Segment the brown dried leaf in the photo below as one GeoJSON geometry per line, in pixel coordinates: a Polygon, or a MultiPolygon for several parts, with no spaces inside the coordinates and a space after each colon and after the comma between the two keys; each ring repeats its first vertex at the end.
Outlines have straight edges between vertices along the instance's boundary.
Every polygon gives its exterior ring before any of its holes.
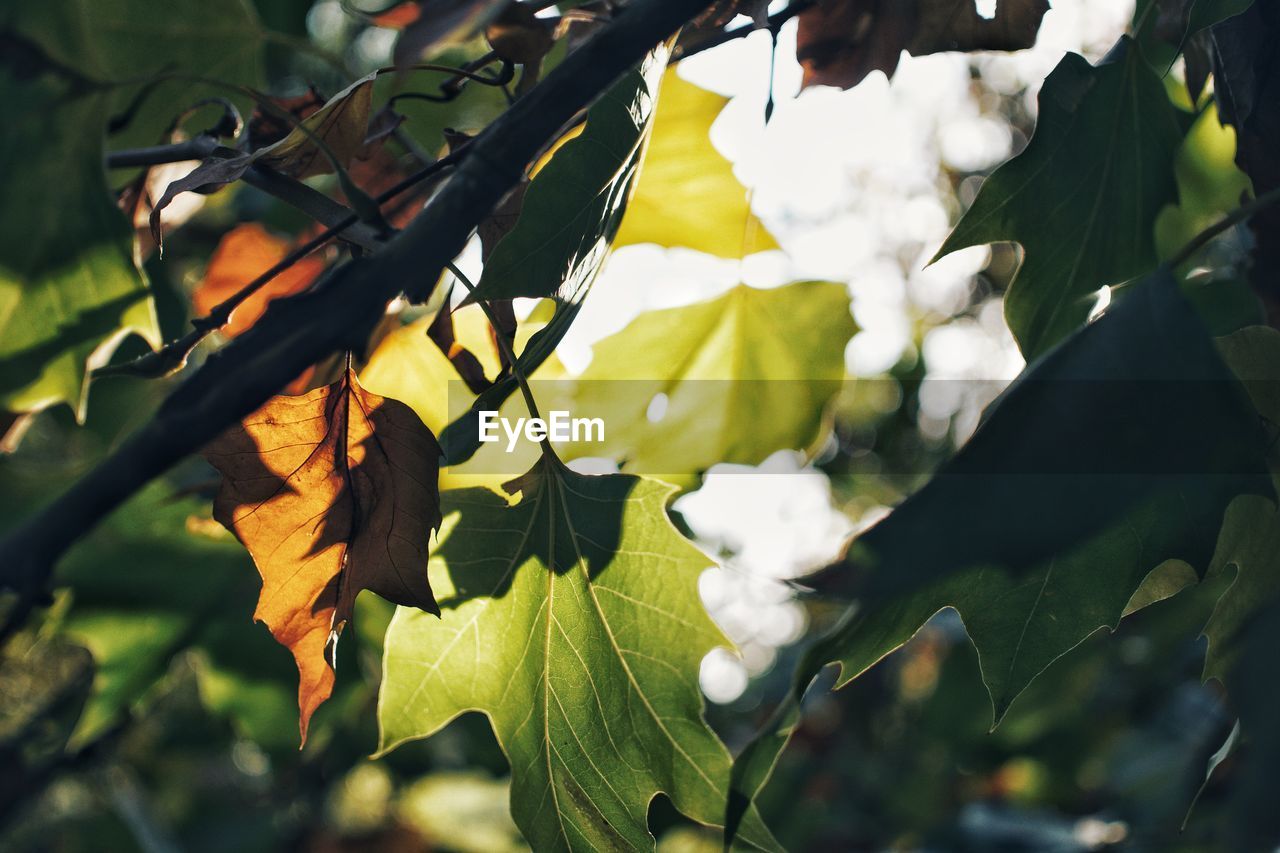
{"type": "Polygon", "coordinates": [[[302,179],[334,172],[330,156],[343,168],[364,145],[368,133],[375,76],[371,73],[350,85],[304,119],[282,139],[254,153],[254,160],[296,178],[302,179]]]}
{"type": "Polygon", "coordinates": [[[225,478],[214,504],[214,517],[236,535],[252,555],[264,582],[254,617],[267,625],[276,640],[293,652],[300,674],[299,694],[300,728],[304,743],[312,712],[330,695],[334,684],[333,651],[339,632],[351,618],[356,597],[365,588],[394,603],[440,613],[427,579],[428,542],[441,521],[438,481],[439,447],[433,435],[408,406],[364,391],[350,367],[338,381],[299,397],[274,397],[258,411],[211,443],[203,453],[225,478]]]}
{"type": "Polygon", "coordinates": [[[148,216],[152,238],[163,254],[163,237],[161,229],[161,213],[177,195],[189,191],[207,194],[239,179],[254,161],[250,155],[221,146],[183,178],[170,182],[148,216]]]}
{"type": "Polygon", "coordinates": [[[1042,19],[1049,6],[1048,0],[999,0],[992,19],[979,16],[974,0],[824,0],[799,15],[796,55],[804,70],[803,86],[828,85],[851,89],[876,69],[892,77],[903,49],[916,56],[946,51],[1017,50],[1033,46],[1042,19]]]}

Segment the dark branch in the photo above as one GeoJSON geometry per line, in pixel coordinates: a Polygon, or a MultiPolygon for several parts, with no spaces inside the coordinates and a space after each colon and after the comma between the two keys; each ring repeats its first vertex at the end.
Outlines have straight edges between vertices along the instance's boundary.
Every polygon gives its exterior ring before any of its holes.
{"type": "Polygon", "coordinates": [[[769,16],[766,27],[757,27],[753,22],[731,29],[722,29],[704,33],[695,33],[689,40],[681,39],[673,52],[672,61],[676,62],[731,41],[747,36],[758,30],[777,32],[788,21],[815,4],[816,0],[795,0],[785,8],[769,16]]]}
{"type": "Polygon", "coordinates": [[[432,292],[445,266],[461,251],[475,227],[523,176],[525,167],[566,123],[649,51],[708,5],[708,0],[637,0],[469,143],[466,157],[420,215],[371,259],[352,261],[332,271],[310,292],[272,302],[258,324],[214,355],[170,395],[154,418],[70,489],[0,543],[0,584],[33,595],[47,585],[52,566],[68,547],[146,483],[256,409],[309,365],[342,348],[360,347],[390,301],[402,291],[419,300],[432,292]]]}
{"type": "MultiPolygon", "coordinates": [[[[193,329],[182,337],[165,345],[160,349],[123,364],[109,365],[95,370],[94,376],[131,376],[143,378],[155,378],[169,375],[185,367],[188,357],[203,340],[229,322],[233,311],[270,281],[356,223],[356,214],[343,207],[344,215],[320,233],[295,248],[279,261],[211,310],[208,315],[191,320],[193,329]]],[[[376,197],[376,201],[380,206],[456,164],[466,154],[464,149],[430,163],[376,197]]]]}

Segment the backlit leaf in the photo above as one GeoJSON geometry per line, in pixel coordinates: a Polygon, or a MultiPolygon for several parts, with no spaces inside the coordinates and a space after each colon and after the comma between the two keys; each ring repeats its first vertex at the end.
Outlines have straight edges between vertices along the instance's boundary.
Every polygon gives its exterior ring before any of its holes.
{"type": "MultiPolygon", "coordinates": [[[[703,720],[697,672],[704,653],[727,642],[700,606],[696,579],[709,560],[676,532],[664,513],[672,488],[637,476],[579,476],[553,460],[541,462],[513,486],[523,495],[514,507],[487,489],[448,493],[447,515],[429,571],[443,611],[441,620],[401,607],[387,633],[379,711],[383,752],[411,739],[429,736],[466,710],[486,714],[512,768],[512,814],[534,849],[652,849],[646,821],[650,801],[661,791],[685,814],[708,825],[722,823],[730,755],[703,720]]],[[[752,846],[772,849],[773,841],[751,811],[741,837],[752,846]]]]}
{"type": "Polygon", "coordinates": [[[843,285],[824,282],[799,282],[766,291],[741,285],[714,300],[642,314],[620,332],[594,345],[592,361],[580,378],[574,410],[605,420],[606,441],[589,447],[589,456],[612,455],[635,472],[658,475],[693,475],[720,461],[756,465],[778,449],[806,449],[818,438],[827,403],[837,393],[845,376],[844,350],[856,327],[849,311],[849,293],[843,285]],[[654,422],[645,415],[657,394],[666,395],[665,414],[654,422]]]}
{"type": "Polygon", "coordinates": [[[265,623],[279,642],[292,650],[300,672],[299,701],[303,739],[312,713],[331,693],[334,681],[332,649],[343,626],[351,619],[356,596],[366,588],[393,602],[438,612],[426,575],[428,539],[440,522],[437,475],[439,448],[430,432],[406,405],[365,392],[350,369],[339,381],[299,397],[277,397],[207,447],[204,455],[225,477],[214,506],[215,518],[239,537],[253,556],[264,582],[255,617],[265,623]]]}
{"type": "Polygon", "coordinates": [[[1181,136],[1175,112],[1160,81],[1126,37],[1101,64],[1093,67],[1077,54],[1067,54],[1043,84],[1037,128],[1026,150],[997,169],[983,184],[975,200],[940,249],[937,258],[969,246],[1007,240],[1020,242],[1026,254],[1005,298],[1005,315],[1022,351],[1029,360],[1041,355],[1084,323],[1094,305],[1094,293],[1103,286],[1118,284],[1152,270],[1156,262],[1153,229],[1158,212],[1177,198],[1172,167],[1181,136]]]}
{"type": "Polygon", "coordinates": [[[666,73],[644,164],[613,245],[618,246],[642,243],[684,247],[727,258],[739,258],[752,252],[779,248],[775,240],[750,210],[747,192],[734,175],[731,163],[710,144],[710,128],[729,100],[682,79],[672,67],[666,73]]]}
{"type": "Polygon", "coordinates": [[[640,67],[629,71],[589,109],[583,132],[564,143],[530,181],[516,226],[497,245],[485,264],[476,295],[485,299],[556,296],[568,302],[583,294],[601,267],[617,230],[644,153],[667,54],[665,46],[654,52],[640,67]]]}
{"type": "Polygon", "coordinates": [[[0,409],[17,412],[34,411],[65,401],[82,417],[87,394],[87,363],[103,364],[123,337],[134,332],[158,346],[159,334],[148,288],[134,258],[132,227],[109,195],[103,168],[103,131],[109,106],[106,94],[68,69],[54,67],[32,38],[46,27],[66,27],[62,35],[89,72],[98,72],[80,22],[60,4],[19,4],[0,13],[0,30],[7,35],[5,56],[0,58],[0,92],[10,116],[0,142],[0,164],[4,172],[6,221],[0,231],[0,409]]]}

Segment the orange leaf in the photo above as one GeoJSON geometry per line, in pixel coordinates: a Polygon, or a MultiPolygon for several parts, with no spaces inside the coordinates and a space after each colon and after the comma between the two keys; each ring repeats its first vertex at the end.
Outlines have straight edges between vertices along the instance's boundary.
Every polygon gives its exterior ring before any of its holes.
{"type": "MultiPolygon", "coordinates": [[[[285,257],[291,247],[287,241],[271,234],[258,223],[240,224],[224,235],[212,255],[203,279],[193,294],[193,302],[198,314],[206,315],[214,308],[285,257]]],[[[248,330],[263,314],[269,301],[304,290],[320,275],[325,265],[319,257],[313,255],[303,259],[275,277],[235,309],[227,326],[221,330],[225,336],[234,337],[248,330]]]]}
{"type": "Polygon", "coordinates": [[[427,579],[428,542],[441,520],[438,486],[439,446],[430,431],[407,405],[363,390],[350,367],[338,381],[299,397],[274,397],[244,422],[230,429],[206,448],[203,454],[224,478],[214,505],[214,517],[235,534],[251,553],[264,582],[254,618],[265,623],[276,640],[293,652],[300,674],[299,696],[300,728],[304,743],[311,714],[331,694],[334,682],[333,652],[339,632],[350,619],[357,594],[366,588],[394,603],[440,613],[427,579]]]}
{"type": "Polygon", "coordinates": [[[421,16],[422,8],[416,0],[407,0],[372,18],[372,22],[377,26],[386,28],[401,29],[415,22],[421,16]]]}

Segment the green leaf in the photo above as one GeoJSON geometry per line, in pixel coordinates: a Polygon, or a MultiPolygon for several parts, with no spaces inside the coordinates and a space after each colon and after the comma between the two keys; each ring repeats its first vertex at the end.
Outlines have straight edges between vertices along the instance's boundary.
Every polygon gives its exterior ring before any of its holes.
{"type": "MultiPolygon", "coordinates": [[[[177,116],[206,98],[228,98],[243,111],[252,107],[254,101],[247,94],[229,90],[228,86],[260,86],[262,79],[263,32],[251,3],[245,0],[210,3],[199,0],[174,0],[162,3],[151,0],[64,0],[58,3],[23,0],[22,30],[38,41],[53,59],[103,82],[125,83],[110,90],[112,114],[125,114],[144,91],[146,95],[127,126],[110,140],[115,149],[167,142],[161,136],[177,116]],[[149,78],[167,74],[177,76],[155,85],[149,78]],[[215,85],[195,80],[196,76],[226,85],[215,85]],[[51,17],[42,7],[59,7],[51,17]]],[[[215,116],[217,107],[210,106],[203,115],[215,116]]],[[[189,120],[200,130],[200,116],[189,120]]]]}
{"type": "Polygon", "coordinates": [[[709,136],[712,125],[729,100],[686,81],[671,66],[663,77],[662,90],[643,166],[614,244],[619,246],[649,242],[668,247],[683,247],[727,258],[740,258],[749,253],[779,248],[777,242],[751,211],[747,192],[734,174],[732,164],[712,146],[709,136]]]}
{"type": "Polygon", "coordinates": [[[758,464],[779,448],[807,449],[819,436],[827,403],[838,392],[845,375],[843,352],[856,327],[849,311],[849,294],[843,285],[825,282],[800,282],[765,291],[741,285],[717,298],[687,306],[644,313],[618,333],[594,345],[592,361],[578,382],[574,410],[605,420],[606,442],[589,445],[589,456],[611,455],[626,462],[627,469],[648,475],[693,475],[719,462],[758,464]],[[651,400],[659,393],[667,395],[666,415],[654,424],[645,416],[651,400]]]}
{"type": "MultiPolygon", "coordinates": [[[[1203,632],[1208,641],[1204,677],[1226,681],[1239,655],[1245,628],[1268,603],[1280,600],[1280,512],[1273,501],[1253,494],[1237,498],[1228,509],[1213,562],[1213,571],[1227,571],[1234,567],[1235,579],[1219,600],[1203,632]]],[[[1244,329],[1222,339],[1219,345],[1224,358],[1240,378],[1258,411],[1273,432],[1280,420],[1280,333],[1274,329],[1258,326],[1244,329]]],[[[1279,483],[1280,472],[1275,472],[1279,483]]]]}
{"type": "Polygon", "coordinates": [[[34,43],[24,41],[22,48],[6,48],[15,65],[0,64],[0,93],[11,116],[0,144],[0,163],[6,176],[6,221],[0,231],[0,411],[34,411],[65,401],[82,417],[86,398],[86,361],[104,362],[125,334],[135,331],[157,346],[160,336],[147,286],[133,258],[132,229],[109,195],[103,171],[101,135],[92,132],[105,124],[106,96],[85,80],[50,65],[34,43]]]}
{"type": "Polygon", "coordinates": [[[1234,127],[1220,123],[1216,104],[1209,104],[1199,115],[1179,147],[1174,164],[1179,199],[1177,205],[1167,205],[1157,217],[1154,231],[1159,256],[1164,260],[1176,255],[1191,239],[1240,205],[1252,191],[1252,181],[1235,165],[1236,133],[1234,127]]]}
{"type": "MultiPolygon", "coordinates": [[[[628,475],[586,476],[575,474],[554,461],[543,461],[514,485],[524,496],[514,507],[483,488],[445,493],[445,522],[428,571],[443,612],[438,620],[400,607],[387,634],[379,709],[381,751],[435,733],[464,711],[485,713],[512,767],[512,813],[534,849],[634,849],[654,846],[645,821],[650,801],[661,791],[685,814],[711,826],[722,823],[730,762],[728,752],[703,720],[698,674],[701,659],[711,648],[728,644],[703,610],[695,586],[709,560],[680,536],[665,515],[670,486],[628,475]]],[[[753,812],[748,814],[742,838],[755,847],[773,849],[773,840],[753,812]]]]}
{"type": "Polygon", "coordinates": [[[155,485],[117,511],[106,524],[70,552],[58,571],[56,582],[72,590],[72,605],[61,626],[62,633],[90,649],[96,665],[94,687],[72,741],[85,743],[117,720],[120,714],[147,699],[151,686],[167,672],[172,656],[193,646],[226,650],[226,637],[233,636],[240,646],[229,667],[239,667],[238,688],[266,703],[250,709],[248,731],[266,747],[280,744],[296,752],[297,734],[294,689],[296,677],[287,654],[279,654],[266,632],[251,622],[259,582],[243,548],[208,517],[207,504],[191,499],[174,499],[165,485],[155,485]],[[277,741],[268,728],[253,725],[281,702],[288,711],[285,740],[277,741]]]}
{"type": "Polygon", "coordinates": [[[1024,355],[1030,360],[1041,355],[1087,321],[1098,288],[1123,282],[1149,271],[1156,265],[1153,224],[1162,207],[1177,200],[1172,163],[1182,135],[1175,111],[1158,79],[1125,37],[1101,64],[1093,67],[1078,55],[1068,53],[1046,80],[1039,96],[1039,118],[1033,137],[1023,152],[1000,167],[984,182],[974,202],[942,246],[935,259],[969,246],[1007,240],[1020,242],[1026,256],[1005,298],[1006,319],[1024,355]]]}
{"type": "Polygon", "coordinates": [[[833,644],[842,668],[837,687],[843,686],[905,643],[940,609],[955,607],[978,654],[982,676],[992,703],[994,724],[999,725],[1015,698],[1048,666],[1101,628],[1114,630],[1142,582],[1163,561],[1191,553],[1203,553],[1212,546],[1215,531],[1186,515],[1182,493],[1162,494],[1127,513],[1119,523],[1014,578],[1000,568],[986,567],[959,573],[910,596],[870,606],[862,618],[853,621],[833,644]]]}
{"type": "Polygon", "coordinates": [[[1202,572],[1208,568],[1228,504],[1238,495],[1271,493],[1263,462],[1265,439],[1253,409],[1166,268],[1122,292],[1117,302],[1099,319],[1032,366],[992,405],[972,439],[919,491],[853,543],[845,560],[808,581],[820,590],[860,596],[836,626],[812,645],[797,668],[791,691],[773,719],[735,764],[729,825],[762,786],[798,717],[799,701],[813,677],[829,662],[842,663],[841,685],[893,649],[942,606],[959,606],[975,644],[998,718],[1019,690],[1055,659],[1098,628],[1115,624],[1147,574],[1166,560],[1179,558],[1202,572]]]}
{"type": "Polygon", "coordinates": [[[668,50],[660,46],[640,67],[630,70],[589,109],[583,132],[563,143],[530,182],[516,226],[497,245],[485,265],[475,296],[486,299],[557,296],[566,301],[576,301],[586,290],[602,266],[618,227],[644,152],[668,50]]]}

